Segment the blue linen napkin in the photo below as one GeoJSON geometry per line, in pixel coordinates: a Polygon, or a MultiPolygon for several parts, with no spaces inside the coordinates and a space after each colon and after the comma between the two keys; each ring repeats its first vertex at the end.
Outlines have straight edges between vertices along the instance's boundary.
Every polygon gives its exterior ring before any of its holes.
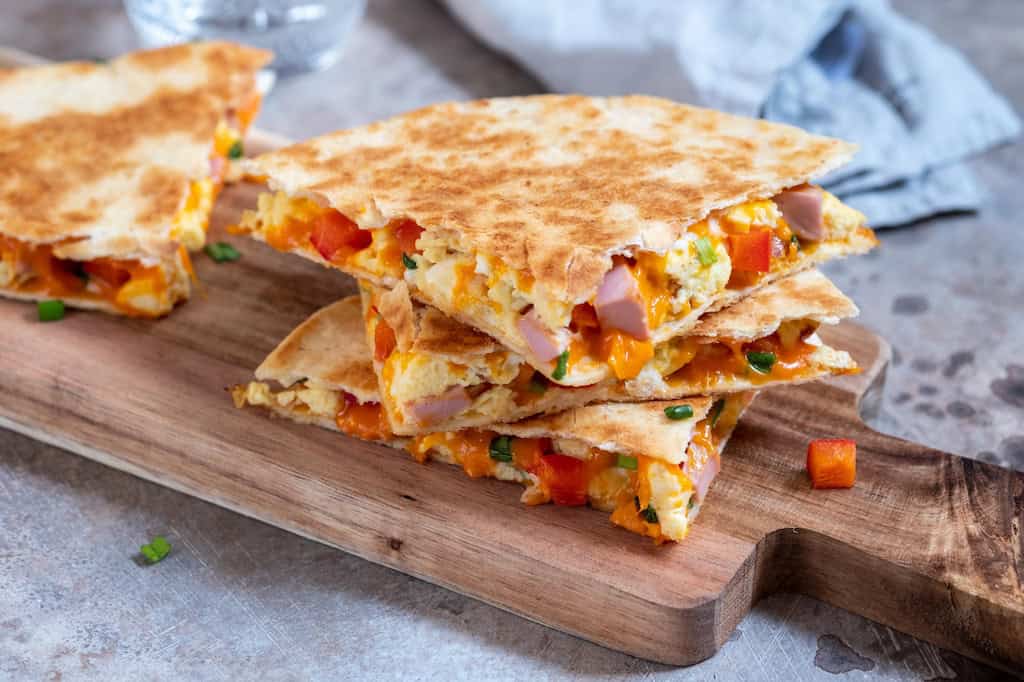
{"type": "Polygon", "coordinates": [[[874,227],[899,225],[942,212],[978,209],[984,196],[963,160],[1019,135],[1020,121],[1010,106],[957,51],[893,10],[885,0],[727,0],[588,0],[536,2],[525,0],[445,0],[455,17],[486,43],[517,60],[552,91],[604,95],[643,93],[779,121],[859,143],[862,148],[853,162],[824,179],[825,186],[868,215],[874,227]]]}

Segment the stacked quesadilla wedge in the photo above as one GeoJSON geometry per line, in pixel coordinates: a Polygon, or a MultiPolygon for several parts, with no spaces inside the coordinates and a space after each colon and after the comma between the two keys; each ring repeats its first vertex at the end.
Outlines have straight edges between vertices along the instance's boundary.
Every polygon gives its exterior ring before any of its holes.
{"type": "Polygon", "coordinates": [[[233,158],[241,157],[241,137],[259,108],[256,73],[272,56],[266,51],[225,43],[198,43],[133,53],[106,63],[78,62],[0,71],[0,251],[0,295],[29,300],[60,298],[67,304],[130,316],[159,317],[191,294],[189,251],[202,247],[212,206],[233,158]]]}
{"type": "Polygon", "coordinates": [[[835,257],[868,251],[876,242],[862,215],[808,181],[849,160],[853,146],[786,126],[645,97],[594,98],[552,95],[436,105],[377,123],[321,137],[247,161],[248,172],[267,178],[270,189],[242,219],[238,228],[282,251],[296,253],[387,288],[405,280],[415,298],[486,334],[556,382],[568,386],[588,386],[610,378],[635,379],[661,343],[689,332],[704,313],[725,307],[767,283],[835,257]]]}
{"type": "Polygon", "coordinates": [[[236,227],[280,251],[296,254],[358,277],[360,294],[322,310],[293,332],[256,371],[256,382],[234,388],[235,404],[263,406],[278,414],[406,448],[420,461],[434,458],[458,464],[470,475],[516,480],[527,486],[523,501],[585,504],[611,511],[614,523],[659,540],[682,540],[720,465],[721,449],[757,389],[857,371],[851,356],[822,343],[816,328],[856,314],[858,309],[813,267],[829,259],[867,251],[877,243],[863,216],[809,181],[847,161],[854,149],[849,144],[779,125],[643,97],[538,96],[439,105],[282,149],[246,162],[248,173],[266,178],[270,189],[236,227]]]}
{"type": "Polygon", "coordinates": [[[361,283],[366,333],[379,382],[380,396],[393,432],[412,436],[426,429],[460,429],[516,420],[538,414],[550,414],[589,403],[670,400],[696,395],[712,395],[748,391],[782,383],[797,383],[856,370],[849,354],[830,348],[816,334],[817,328],[857,314],[857,307],[817,270],[811,270],[768,284],[734,305],[703,317],[688,335],[661,342],[636,378],[625,382],[610,378],[586,387],[562,387],[486,335],[456,321],[433,308],[413,302],[403,281],[390,290],[361,283]]]}
{"type": "Polygon", "coordinates": [[[291,420],[334,429],[353,436],[407,449],[419,462],[434,459],[461,466],[470,477],[492,477],[524,484],[523,503],[587,504],[610,513],[612,522],[658,541],[684,539],[720,466],[720,455],[742,411],[754,397],[752,392],[733,393],[723,398],[693,397],[684,401],[595,404],[510,424],[495,424],[479,429],[428,432],[411,438],[393,434],[380,400],[369,348],[363,341],[363,318],[359,297],[349,297],[320,310],[300,325],[265,359],[255,373],[257,380],[231,389],[236,406],[259,406],[291,420]],[[677,420],[666,419],[665,408],[685,409],[690,417],[677,420]]]}

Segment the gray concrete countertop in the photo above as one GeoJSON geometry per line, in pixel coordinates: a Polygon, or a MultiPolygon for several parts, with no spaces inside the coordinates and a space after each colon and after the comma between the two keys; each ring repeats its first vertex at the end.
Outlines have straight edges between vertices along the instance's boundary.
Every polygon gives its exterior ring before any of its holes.
{"type": "MultiPolygon", "coordinates": [[[[674,669],[634,659],[545,628],[489,606],[13,434],[0,431],[0,679],[336,679],[560,678],[622,675],[678,679],[831,680],[839,672],[847,679],[1000,679],[1001,675],[943,650],[804,596],[776,595],[758,605],[716,657],[692,668],[674,669]],[[139,544],[155,533],[165,534],[176,548],[170,560],[145,569],[131,560],[139,544]]],[[[831,265],[827,271],[863,308],[861,320],[890,340],[896,350],[876,428],[985,461],[1024,468],[1024,257],[1021,143],[988,154],[973,164],[992,196],[981,214],[940,218],[882,234],[883,247],[868,257],[831,265]]],[[[536,92],[539,86],[514,65],[489,52],[460,30],[437,5],[424,1],[374,0],[341,61],[328,71],[281,82],[268,99],[258,124],[290,136],[306,136],[388,115],[439,100],[536,92]]],[[[114,55],[137,45],[115,0],[5,2],[0,22],[0,43],[57,59],[114,55]]],[[[1024,3],[900,0],[897,6],[961,49],[1021,111],[1024,107],[1024,42],[1019,39],[1024,3]]]]}

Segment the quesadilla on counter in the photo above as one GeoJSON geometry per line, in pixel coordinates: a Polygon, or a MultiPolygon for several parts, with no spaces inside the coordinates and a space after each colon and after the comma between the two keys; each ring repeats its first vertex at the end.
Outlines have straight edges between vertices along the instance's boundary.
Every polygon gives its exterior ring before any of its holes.
{"type": "Polygon", "coordinates": [[[720,468],[720,456],[739,416],[755,395],[751,392],[717,398],[697,397],[683,401],[589,405],[550,416],[473,430],[436,432],[406,439],[392,433],[380,401],[369,349],[362,340],[363,326],[359,297],[349,297],[320,310],[291,333],[255,371],[256,381],[231,389],[236,406],[254,405],[298,422],[315,424],[361,438],[407,449],[419,462],[434,459],[458,465],[471,477],[492,477],[524,484],[523,503],[587,504],[610,513],[615,524],[658,540],[682,541],[705,498],[709,487],[720,468]]]}
{"type": "Polygon", "coordinates": [[[867,251],[877,243],[863,215],[808,181],[844,164],[854,153],[853,145],[786,126],[640,96],[603,98],[548,95],[442,104],[284,148],[246,162],[246,171],[266,178],[271,192],[260,196],[256,211],[246,211],[238,228],[282,251],[295,253],[387,288],[405,280],[415,298],[490,336],[555,382],[572,387],[594,384],[612,374],[621,380],[636,378],[661,344],[690,330],[704,313],[726,307],[764,284],[835,257],[867,251]]]}
{"type": "Polygon", "coordinates": [[[2,295],[23,299],[61,298],[66,304],[133,316],[159,316],[190,295],[191,267],[187,250],[202,247],[211,210],[232,158],[241,157],[241,137],[260,106],[255,75],[271,58],[270,52],[227,43],[198,43],[133,53],[106,63],[82,62],[0,70],[0,291],[2,295]]]}
{"type": "Polygon", "coordinates": [[[849,354],[829,347],[815,333],[820,324],[835,324],[858,313],[857,307],[817,270],[809,270],[769,284],[728,308],[705,315],[689,333],[658,344],[635,378],[622,382],[612,375],[588,387],[565,387],[553,382],[514,352],[501,347],[494,339],[458,322],[431,307],[412,302],[404,281],[390,291],[361,282],[367,343],[371,347],[381,395],[393,432],[405,435],[507,422],[596,402],[660,400],[751,390],[782,383],[798,383],[857,370],[849,354]]]}

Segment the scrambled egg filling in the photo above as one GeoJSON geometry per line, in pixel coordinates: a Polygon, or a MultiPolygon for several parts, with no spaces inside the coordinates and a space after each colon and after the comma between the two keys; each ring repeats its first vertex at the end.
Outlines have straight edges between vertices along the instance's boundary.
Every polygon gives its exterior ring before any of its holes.
{"type": "MultiPolygon", "coordinates": [[[[741,394],[720,399],[708,417],[698,422],[682,464],[676,465],[640,454],[619,454],[598,449],[578,439],[517,438],[481,430],[430,433],[407,440],[406,448],[419,462],[435,459],[461,467],[470,477],[489,477],[520,483],[526,487],[520,499],[530,505],[548,503],[591,506],[610,513],[613,523],[660,542],[683,540],[702,503],[688,472],[695,473],[719,455],[722,440],[732,429],[751,395],[741,394]]],[[[298,418],[334,419],[341,431],[360,438],[392,441],[396,438],[388,431],[369,430],[366,423],[375,428],[385,416],[378,403],[359,404],[361,424],[344,418],[353,410],[354,399],[343,392],[299,383],[277,391],[262,381],[232,388],[235,406],[241,408],[248,404],[285,412],[298,418]]]]}
{"type": "MultiPolygon", "coordinates": [[[[657,352],[650,341],[640,340],[618,330],[595,328],[589,334],[573,327],[576,309],[595,301],[564,301],[525,272],[512,269],[499,259],[464,249],[434,231],[422,232],[411,247],[395,236],[404,220],[365,230],[335,211],[305,197],[291,197],[279,192],[259,196],[257,211],[246,211],[238,229],[254,233],[279,250],[296,251],[386,283],[402,278],[442,310],[473,321],[477,327],[505,339],[522,339],[521,347],[527,345],[518,325],[522,312],[532,309],[559,347],[570,351],[567,370],[583,373],[604,372],[607,366],[620,381],[635,378],[657,352]]],[[[663,254],[644,251],[613,257],[613,264],[627,263],[643,298],[647,325],[652,331],[689,316],[727,289],[751,287],[770,273],[794,268],[824,243],[845,241],[865,222],[864,216],[821,189],[823,218],[826,229],[826,242],[803,242],[792,233],[774,200],[754,200],[715,213],[694,225],[663,254]],[[745,243],[739,261],[735,250],[745,243]]]]}
{"type": "Polygon", "coordinates": [[[0,236],[0,286],[19,293],[57,298],[66,298],[86,306],[90,303],[108,303],[124,315],[140,317],[156,317],[167,313],[177,301],[187,298],[190,292],[191,263],[187,252],[181,247],[171,256],[159,261],[122,260],[103,258],[86,261],[77,261],[56,257],[52,245],[30,245],[8,237],[0,236]]]}

